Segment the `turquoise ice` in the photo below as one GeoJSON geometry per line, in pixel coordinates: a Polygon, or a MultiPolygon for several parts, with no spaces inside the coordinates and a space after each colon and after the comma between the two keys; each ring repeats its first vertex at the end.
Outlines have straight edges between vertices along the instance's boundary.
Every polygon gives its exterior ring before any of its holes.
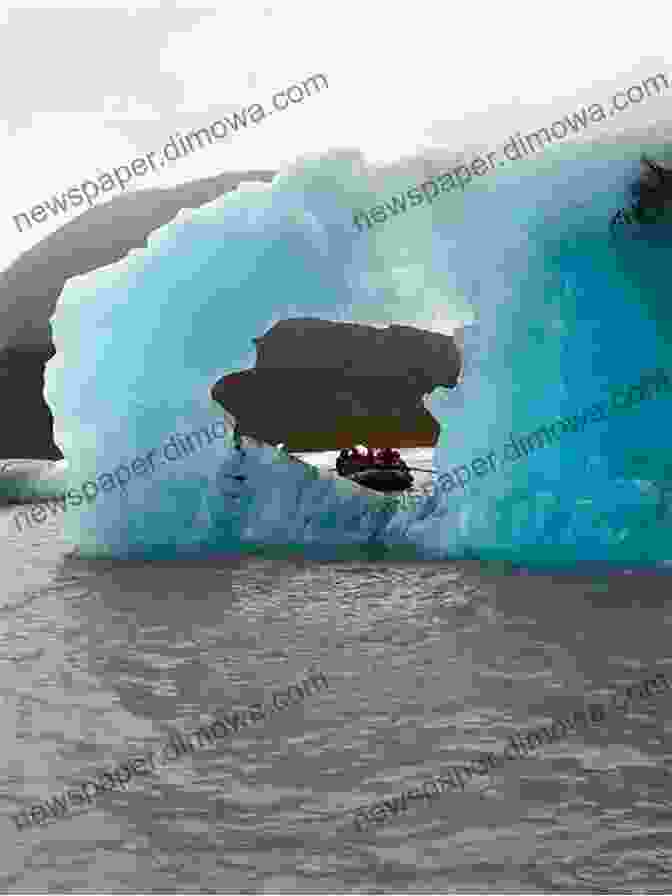
{"type": "MultiPolygon", "coordinates": [[[[442,427],[433,466],[446,471],[500,448],[512,435],[527,433],[604,398],[612,386],[637,382],[643,371],[672,366],[669,267],[672,227],[664,221],[609,233],[609,221],[618,208],[629,205],[642,151],[664,162],[666,147],[607,142],[549,146],[542,154],[510,165],[361,234],[353,225],[352,210],[366,208],[414,185],[401,175],[377,176],[375,190],[361,158],[346,151],[296,163],[268,185],[246,186],[199,209],[182,212],[123,261],[67,282],[51,324],[57,353],[46,369],[46,397],[55,416],[55,437],[69,463],[71,486],[162,444],[172,432],[197,430],[224,415],[208,395],[219,376],[254,365],[253,340],[279,319],[308,316],[361,323],[404,323],[449,333],[455,320],[464,322],[464,375],[455,390],[437,389],[425,402],[442,427]]],[[[353,547],[436,558],[498,558],[530,566],[563,567],[587,560],[622,566],[661,566],[672,560],[667,492],[672,486],[668,397],[661,396],[494,473],[408,510],[297,465],[274,448],[247,442],[241,458],[228,438],[160,470],[64,515],[66,529],[85,555],[142,556],[224,553],[272,549],[333,556],[353,547]],[[230,486],[236,473],[248,477],[237,491],[230,486]]]]}

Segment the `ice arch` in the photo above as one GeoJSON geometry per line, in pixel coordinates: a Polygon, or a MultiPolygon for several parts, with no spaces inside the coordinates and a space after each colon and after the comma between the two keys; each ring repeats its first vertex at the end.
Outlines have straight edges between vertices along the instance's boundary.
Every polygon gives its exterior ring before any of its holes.
{"type": "MultiPolygon", "coordinates": [[[[250,339],[280,319],[306,315],[362,323],[405,323],[437,331],[474,318],[464,331],[464,378],[456,390],[435,390],[426,405],[442,426],[434,464],[445,471],[500,448],[512,434],[530,432],[559,415],[575,414],[612,385],[637,381],[642,372],[670,364],[670,315],[664,302],[671,234],[666,222],[611,239],[607,222],[628,201],[642,145],[552,146],[541,156],[505,168],[362,234],[352,227],[352,209],[367,208],[413,185],[401,173],[372,178],[356,155],[341,153],[297,163],[267,186],[245,187],[195,211],[184,212],[152,235],[147,247],[116,264],[67,283],[52,322],[57,355],[48,365],[46,394],[55,416],[55,436],[71,466],[72,483],[148,450],[176,431],[195,431],[221,413],[208,398],[209,385],[225,373],[253,365],[250,339]]],[[[390,502],[354,493],[347,483],[321,480],[267,446],[249,445],[242,461],[224,440],[146,478],[136,477],[123,494],[106,496],[67,516],[67,526],[85,553],[123,555],[247,550],[269,545],[335,554],[343,546],[383,544],[395,551],[412,549],[427,557],[500,557],[531,565],[566,565],[581,560],[627,565],[661,565],[669,559],[670,523],[660,499],[672,478],[667,463],[669,405],[665,397],[603,423],[456,491],[431,498],[415,512],[396,512],[390,502]],[[234,475],[246,477],[236,499],[230,489],[234,475]]],[[[661,146],[645,148],[654,157],[664,152],[661,146]]]]}

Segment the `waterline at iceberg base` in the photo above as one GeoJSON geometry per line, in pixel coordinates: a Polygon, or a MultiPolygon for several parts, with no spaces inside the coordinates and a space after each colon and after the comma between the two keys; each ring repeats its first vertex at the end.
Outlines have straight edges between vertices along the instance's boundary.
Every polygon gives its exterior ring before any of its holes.
{"type": "MultiPolygon", "coordinates": [[[[488,177],[366,234],[352,233],[350,210],[404,185],[409,174],[371,175],[357,155],[342,152],[296,163],[268,185],[246,186],[198,209],[185,211],[150,236],[147,246],[114,265],[68,281],[51,322],[57,353],[47,366],[45,395],[55,417],[55,438],[68,462],[73,484],[159,443],[166,432],[195,430],[222,413],[209,397],[210,387],[225,374],[254,365],[253,340],[280,319],[310,316],[328,320],[387,325],[395,322],[449,334],[461,320],[465,371],[456,389],[436,389],[424,402],[442,427],[432,466],[444,472],[501,447],[514,434],[531,433],[553,418],[574,414],[618,384],[636,382],[643,371],[672,367],[672,325],[668,293],[672,226],[665,220],[609,235],[609,223],[617,209],[629,205],[642,153],[669,164],[666,146],[624,141],[548,147],[542,155],[500,169],[488,177]]],[[[602,563],[615,567],[663,567],[672,560],[672,516],[664,501],[672,482],[669,400],[662,396],[469,485],[463,493],[436,494],[408,510],[307,469],[271,447],[246,441],[243,459],[228,441],[159,471],[150,479],[65,517],[65,528],[84,556],[157,556],[244,552],[266,548],[337,557],[352,549],[435,559],[472,558],[504,560],[530,568],[602,563]],[[248,477],[240,489],[231,485],[237,472],[248,477]]]]}

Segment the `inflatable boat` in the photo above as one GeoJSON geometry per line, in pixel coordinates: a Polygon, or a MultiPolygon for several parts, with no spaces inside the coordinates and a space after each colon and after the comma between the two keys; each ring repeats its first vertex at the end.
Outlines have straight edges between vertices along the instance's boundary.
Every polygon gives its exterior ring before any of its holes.
{"type": "Polygon", "coordinates": [[[349,479],[359,485],[374,490],[384,492],[398,492],[408,490],[413,484],[413,477],[409,469],[403,460],[393,463],[384,463],[377,461],[372,464],[368,461],[339,457],[335,467],[339,475],[349,479]]]}

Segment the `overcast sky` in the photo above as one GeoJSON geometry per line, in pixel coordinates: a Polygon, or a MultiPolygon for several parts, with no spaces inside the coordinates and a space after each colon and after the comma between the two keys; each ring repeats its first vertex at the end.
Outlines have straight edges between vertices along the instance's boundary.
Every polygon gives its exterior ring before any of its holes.
{"type": "MultiPolygon", "coordinates": [[[[672,5],[669,0],[638,5],[574,0],[558,3],[415,0],[308,2],[304,0],[243,0],[212,5],[151,0],[108,0],[100,5],[69,0],[68,5],[0,7],[3,163],[0,173],[4,208],[0,268],[67,220],[59,215],[19,235],[11,215],[151,150],[160,150],[174,131],[189,132],[255,101],[269,107],[271,94],[316,73],[326,74],[330,88],[257,125],[136,181],[140,189],[173,184],[226,171],[277,167],[302,155],[342,147],[358,148],[370,162],[388,161],[429,147],[455,153],[466,144],[485,140],[495,147],[517,130],[547,124],[549,112],[573,112],[572,98],[606,104],[613,92],[659,70],[672,75],[672,5]]],[[[672,91],[618,117],[671,118],[672,91]]]]}

